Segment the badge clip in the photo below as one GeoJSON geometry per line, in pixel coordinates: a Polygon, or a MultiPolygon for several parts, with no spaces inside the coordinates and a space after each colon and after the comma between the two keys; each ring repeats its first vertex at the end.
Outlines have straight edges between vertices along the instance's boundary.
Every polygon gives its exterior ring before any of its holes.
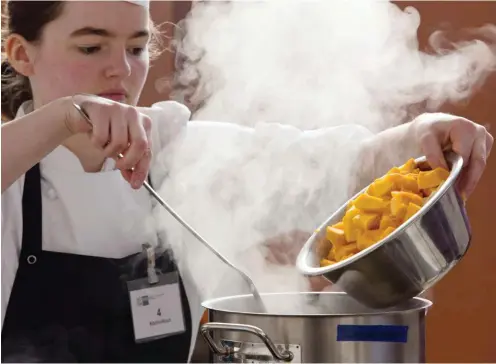
{"type": "Polygon", "coordinates": [[[157,284],[159,281],[155,268],[155,253],[153,247],[148,243],[146,243],[142,245],[144,253],[146,254],[147,258],[147,272],[148,282],[150,285],[157,284]]]}

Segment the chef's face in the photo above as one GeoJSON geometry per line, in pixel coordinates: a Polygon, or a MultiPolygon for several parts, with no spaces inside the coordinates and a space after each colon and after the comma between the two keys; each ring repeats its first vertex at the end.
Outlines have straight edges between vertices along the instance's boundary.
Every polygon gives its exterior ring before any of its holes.
{"type": "Polygon", "coordinates": [[[65,1],[61,15],[44,27],[40,43],[32,44],[33,71],[30,78],[34,99],[39,106],[61,97],[82,93],[95,94],[133,105],[137,103],[149,70],[149,59],[150,21],[148,9],[125,1],[92,2],[82,1],[65,1]]]}

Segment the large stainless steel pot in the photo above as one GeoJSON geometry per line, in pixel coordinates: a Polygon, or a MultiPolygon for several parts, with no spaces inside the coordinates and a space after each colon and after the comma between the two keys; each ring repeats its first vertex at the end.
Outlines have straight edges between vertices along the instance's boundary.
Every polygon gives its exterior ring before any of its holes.
{"type": "MultiPolygon", "coordinates": [[[[460,156],[450,152],[445,155],[452,173],[431,199],[428,200],[421,210],[386,238],[353,256],[336,264],[320,268],[320,259],[326,257],[331,246],[325,237],[326,227],[340,221],[345,213],[348,202],[342,205],[340,209],[330,216],[309,239],[302,249],[297,259],[297,267],[304,275],[325,277],[357,300],[373,308],[382,308],[395,305],[418,295],[430,288],[447,274],[463,257],[469,248],[471,239],[471,230],[464,203],[455,186],[463,166],[463,161],[460,156]]],[[[426,157],[416,159],[417,164],[426,163],[426,157]]]]}
{"type": "Polygon", "coordinates": [[[318,293],[283,293],[261,294],[269,313],[263,313],[257,310],[252,295],[234,296],[211,300],[203,303],[204,307],[209,310],[209,323],[202,325],[201,332],[213,353],[212,362],[295,362],[299,363],[360,362],[425,362],[425,317],[431,302],[421,298],[414,298],[395,307],[384,310],[375,310],[361,304],[345,293],[327,292],[318,293]]]}

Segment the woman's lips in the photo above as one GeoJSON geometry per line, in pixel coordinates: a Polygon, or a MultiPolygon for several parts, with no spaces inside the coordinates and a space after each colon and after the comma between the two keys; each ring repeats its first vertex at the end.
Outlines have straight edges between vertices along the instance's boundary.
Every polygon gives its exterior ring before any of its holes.
{"type": "Polygon", "coordinates": [[[118,102],[124,102],[126,99],[126,95],[123,93],[101,93],[103,94],[99,94],[99,96],[105,98],[118,102]]]}

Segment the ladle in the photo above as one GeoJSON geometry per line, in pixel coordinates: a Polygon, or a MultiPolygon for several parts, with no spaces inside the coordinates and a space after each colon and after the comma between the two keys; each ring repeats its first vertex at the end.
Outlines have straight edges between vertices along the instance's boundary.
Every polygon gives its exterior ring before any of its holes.
{"type": "MultiPolygon", "coordinates": [[[[177,221],[193,235],[198,240],[220,259],[226,264],[239,273],[247,284],[261,310],[266,311],[263,301],[253,281],[244,271],[237,267],[221,254],[211,245],[184,220],[176,213],[174,209],[167,204],[146,180],[143,185],[152,196],[157,200],[159,204],[167,210],[173,217],[177,221]]],[[[85,120],[91,125],[93,125],[86,111],[73,100],[72,104],[85,120]]],[[[118,157],[123,158],[123,154],[119,154],[118,157]]]]}

